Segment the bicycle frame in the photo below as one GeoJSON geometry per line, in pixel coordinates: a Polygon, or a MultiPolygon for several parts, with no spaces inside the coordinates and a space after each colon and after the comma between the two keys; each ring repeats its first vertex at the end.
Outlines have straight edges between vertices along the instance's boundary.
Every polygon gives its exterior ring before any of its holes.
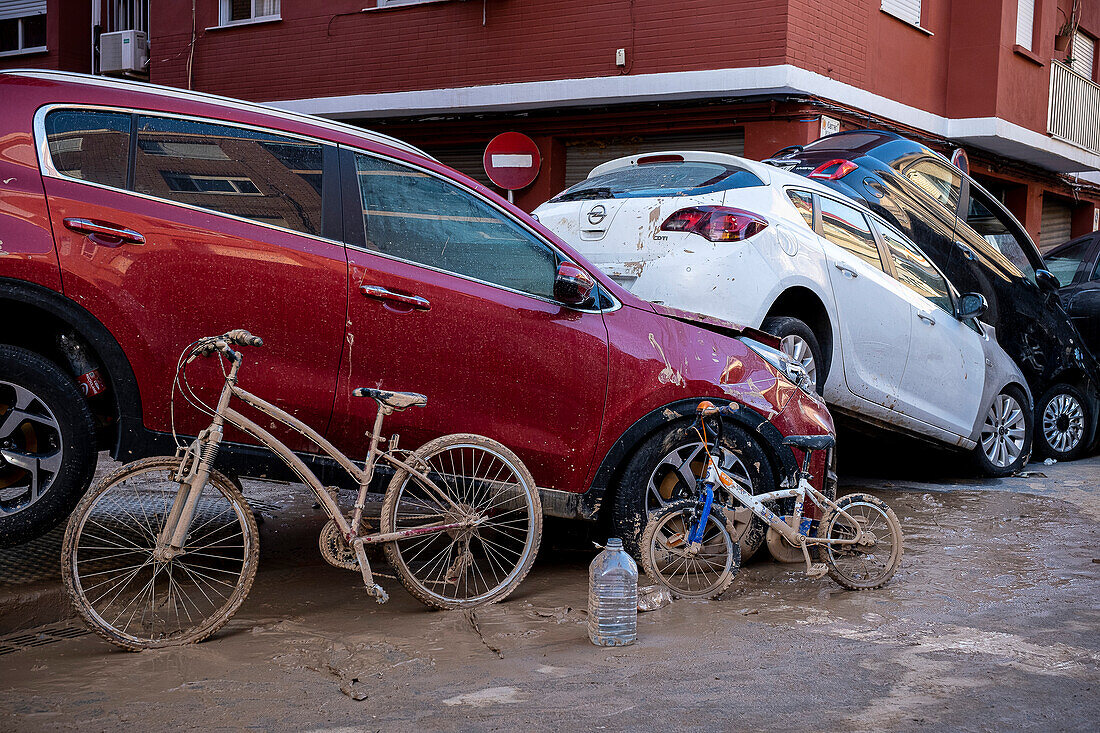
{"type": "MultiPolygon", "coordinates": [[[[862,538],[862,530],[852,539],[829,539],[813,537],[802,533],[799,528],[804,501],[807,495],[820,507],[837,510],[859,529],[859,524],[827,497],[811,485],[805,473],[799,472],[799,479],[797,488],[780,490],[754,495],[741,488],[733,478],[719,467],[715,458],[709,455],[703,480],[709,493],[715,485],[720,483],[736,499],[764,520],[794,546],[800,546],[803,536],[807,544],[844,545],[858,544],[862,538]],[[765,502],[792,497],[796,499],[792,525],[788,523],[765,506],[765,502]]],[[[699,526],[704,526],[710,506],[708,501],[699,526]]]]}
{"type": "Polygon", "coordinates": [[[423,472],[389,452],[378,449],[384,416],[392,413],[392,409],[379,404],[367,456],[362,469],[312,428],[283,410],[239,387],[237,383],[237,375],[243,359],[238,353],[231,366],[210,426],[200,433],[188,451],[192,458],[190,464],[185,460],[180,469],[189,468],[188,474],[177,476],[181,486],[158,541],[158,551],[165,560],[181,553],[202,490],[209,478],[226,423],[249,434],[271,450],[309,487],[359,556],[365,578],[373,583],[362,549],[362,544],[376,544],[424,534],[471,527],[479,522],[467,520],[437,524],[384,534],[360,535],[359,530],[368,489],[379,459],[384,459],[396,469],[402,469],[419,479],[461,516],[465,512],[423,472]],[[232,397],[236,397],[273,419],[297,431],[340,465],[360,485],[352,522],[346,519],[333,498],[305,463],[272,434],[244,415],[228,405],[232,397]]]}

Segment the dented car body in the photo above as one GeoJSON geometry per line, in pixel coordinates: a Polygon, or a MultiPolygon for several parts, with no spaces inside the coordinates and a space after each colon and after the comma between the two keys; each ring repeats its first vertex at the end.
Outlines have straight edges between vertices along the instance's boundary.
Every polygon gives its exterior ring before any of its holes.
{"type": "Polygon", "coordinates": [[[979,320],[987,307],[980,295],[961,295],[937,267],[906,236],[872,212],[815,181],[732,155],[691,151],[660,151],[613,160],[593,169],[588,178],[540,206],[535,212],[542,222],[634,294],[659,303],[705,312],[775,333],[788,356],[799,361],[833,408],[858,420],[973,452],[981,470],[992,475],[1010,473],[1027,461],[1031,445],[1031,394],[1021,371],[998,345],[993,328],[979,320]]]}
{"type": "MultiPolygon", "coordinates": [[[[702,398],[738,403],[737,420],[765,450],[764,469],[775,483],[785,483],[794,473],[796,456],[780,444],[783,435],[832,433],[832,420],[822,400],[788,380],[785,363],[766,360],[741,340],[741,327],[659,307],[631,295],[535,221],[490,191],[402,142],[348,126],[203,94],[63,73],[30,71],[0,74],[5,135],[0,143],[1,309],[12,318],[3,340],[65,366],[53,345],[56,332],[79,338],[108,388],[90,406],[97,419],[96,446],[123,460],[172,451],[169,399],[177,354],[196,336],[244,326],[264,338],[265,348],[248,376],[248,389],[317,428],[342,451],[355,456],[374,417],[367,401],[351,397],[356,386],[418,391],[430,397],[427,408],[396,413],[387,423],[410,449],[443,433],[474,432],[498,439],[518,454],[537,479],[548,514],[594,519],[620,479],[620,467],[652,433],[680,424],[702,398]],[[586,271],[591,277],[591,294],[579,304],[558,297],[564,275],[574,288],[586,271]]],[[[229,433],[220,461],[240,475],[279,477],[278,464],[242,435],[229,433]]],[[[208,399],[223,379],[212,364],[196,364],[191,380],[208,399]]],[[[204,425],[202,414],[175,411],[178,432],[192,436],[204,425]]],[[[302,455],[323,476],[339,476],[317,455],[302,455]]],[[[306,450],[300,436],[272,428],[290,447],[306,450]]],[[[828,480],[824,463],[814,467],[819,488],[828,480]]]]}

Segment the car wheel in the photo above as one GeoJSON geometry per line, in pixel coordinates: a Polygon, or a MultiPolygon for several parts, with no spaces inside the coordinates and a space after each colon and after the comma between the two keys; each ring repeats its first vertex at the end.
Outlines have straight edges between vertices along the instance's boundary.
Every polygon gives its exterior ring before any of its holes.
{"type": "Polygon", "coordinates": [[[807,324],[797,318],[785,316],[775,316],[764,319],[760,329],[780,339],[780,350],[805,369],[819,394],[823,393],[825,379],[827,375],[827,370],[817,338],[807,324]]]}
{"type": "Polygon", "coordinates": [[[1078,457],[1086,450],[1093,419],[1088,402],[1079,390],[1069,384],[1059,384],[1050,388],[1036,404],[1036,449],[1042,455],[1060,460],[1072,460],[1078,457]]]}
{"type": "MultiPolygon", "coordinates": [[[[705,461],[703,446],[698,436],[685,421],[665,428],[645,440],[628,461],[614,497],[613,516],[614,531],[621,537],[627,550],[637,556],[639,551],[639,538],[646,525],[649,513],[678,500],[694,496],[696,479],[705,461]]],[[[739,426],[727,420],[724,425],[721,467],[750,488],[752,494],[774,491],[774,480],[770,461],[755,439],[739,426]]],[[[730,533],[740,546],[742,561],[746,561],[762,546],[767,526],[749,510],[719,494],[715,499],[726,508],[724,512],[730,533]]]]}
{"type": "Polygon", "coordinates": [[[84,398],[73,380],[54,363],[33,352],[17,347],[0,345],[0,547],[8,547],[28,541],[47,532],[66,518],[90,484],[96,466],[95,423],[84,398]]]}
{"type": "Polygon", "coordinates": [[[1024,393],[1016,387],[1009,386],[994,398],[983,419],[978,444],[972,452],[973,459],[978,470],[987,475],[999,477],[1010,475],[1021,468],[1029,458],[1032,447],[1032,413],[1024,393]]]}

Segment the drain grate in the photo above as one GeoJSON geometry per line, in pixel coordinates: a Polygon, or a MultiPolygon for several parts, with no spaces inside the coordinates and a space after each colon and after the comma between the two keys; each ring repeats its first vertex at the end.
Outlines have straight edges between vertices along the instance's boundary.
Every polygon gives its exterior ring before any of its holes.
{"type": "Polygon", "coordinates": [[[44,626],[34,630],[19,632],[0,637],[0,656],[69,639],[82,637],[91,633],[88,629],[67,624],[58,624],[56,625],[44,626]]]}

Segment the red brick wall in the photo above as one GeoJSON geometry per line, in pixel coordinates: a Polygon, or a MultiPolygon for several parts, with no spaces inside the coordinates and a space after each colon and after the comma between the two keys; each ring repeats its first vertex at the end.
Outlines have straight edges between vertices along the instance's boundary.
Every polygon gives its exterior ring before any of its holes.
{"type": "MultiPolygon", "coordinates": [[[[246,98],[265,100],[614,75],[620,72],[614,64],[615,48],[627,48],[627,69],[634,74],[783,63],[784,0],[611,0],[488,0],[483,27],[481,2],[443,2],[355,14],[368,0],[334,0],[328,3],[283,2],[280,22],[208,31],[217,22],[216,1],[200,0],[193,68],[193,88],[246,98]]],[[[180,3],[154,7],[152,82],[187,86],[186,66],[191,37],[191,10],[180,3]]]]}

